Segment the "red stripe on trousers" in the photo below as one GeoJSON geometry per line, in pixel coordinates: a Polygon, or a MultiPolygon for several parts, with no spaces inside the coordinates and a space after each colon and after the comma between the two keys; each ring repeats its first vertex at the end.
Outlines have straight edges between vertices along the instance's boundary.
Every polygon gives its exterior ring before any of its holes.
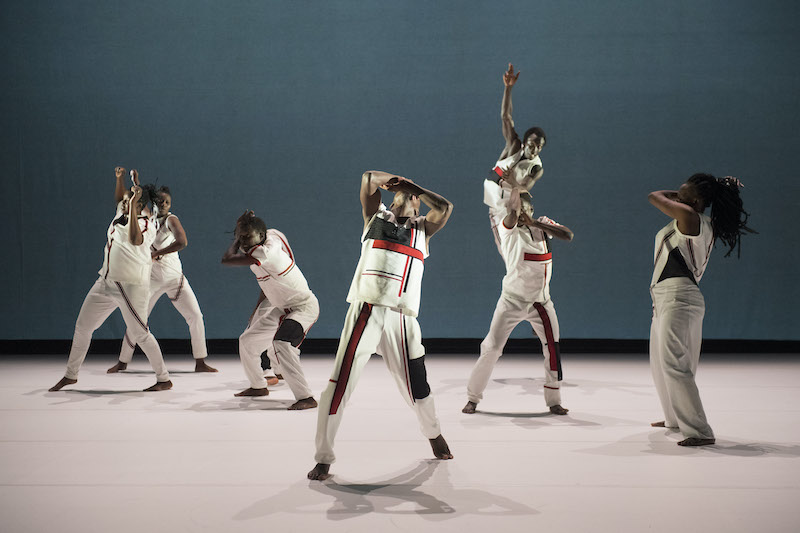
{"type": "Polygon", "coordinates": [[[409,256],[424,262],[423,255],[421,251],[405,245],[383,240],[374,240],[373,243],[372,248],[383,249],[389,250],[409,256]]]}
{"type": "Polygon", "coordinates": [[[545,308],[539,303],[534,303],[534,306],[542,320],[544,328],[545,328],[546,340],[549,353],[550,369],[552,371],[558,371],[558,364],[552,327],[549,317],[545,308]]]}
{"type": "Polygon", "coordinates": [[[336,387],[333,396],[329,414],[333,415],[337,414],[338,408],[343,398],[348,381],[354,358],[355,353],[362,336],[371,312],[372,304],[364,303],[361,311],[352,332],[336,382],[336,387]]]}

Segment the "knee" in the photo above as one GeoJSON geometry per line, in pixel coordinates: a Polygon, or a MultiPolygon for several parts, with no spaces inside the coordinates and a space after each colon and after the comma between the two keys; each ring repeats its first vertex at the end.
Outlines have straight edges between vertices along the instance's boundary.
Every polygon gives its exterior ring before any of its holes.
{"type": "Polygon", "coordinates": [[[412,393],[414,399],[423,399],[430,395],[430,388],[427,379],[426,371],[424,363],[424,356],[409,361],[409,374],[412,393]]]}
{"type": "Polygon", "coordinates": [[[301,324],[292,319],[285,319],[276,333],[274,339],[276,341],[282,341],[290,343],[294,347],[298,347],[304,339],[305,333],[301,324]]]}
{"type": "Polygon", "coordinates": [[[135,330],[130,332],[128,338],[134,345],[144,343],[150,336],[149,330],[145,330],[138,328],[135,330]]]}

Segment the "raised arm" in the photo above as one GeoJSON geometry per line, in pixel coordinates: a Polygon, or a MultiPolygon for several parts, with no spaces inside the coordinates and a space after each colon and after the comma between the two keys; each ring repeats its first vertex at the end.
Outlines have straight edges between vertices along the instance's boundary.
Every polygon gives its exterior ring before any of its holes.
{"type": "Polygon", "coordinates": [[[527,214],[523,213],[520,217],[525,225],[543,230],[548,235],[561,240],[572,241],[574,237],[574,233],[567,227],[557,223],[546,217],[540,217],[535,220],[531,219],[527,214]]]}
{"type": "Polygon", "coordinates": [[[221,264],[228,266],[248,266],[260,263],[249,255],[240,251],[241,245],[240,241],[242,222],[248,218],[255,216],[253,210],[245,210],[244,214],[239,217],[237,221],[234,240],[224,254],[221,260],[221,264]]]}
{"type": "Polygon", "coordinates": [[[124,195],[128,190],[126,187],[124,182],[126,169],[122,167],[115,167],[115,174],[116,182],[114,199],[115,197],[115,204],[118,204],[122,200],[124,195]]]}
{"type": "Polygon", "coordinates": [[[381,196],[380,189],[385,188],[392,179],[400,177],[395,175],[381,171],[366,171],[362,176],[360,192],[360,199],[362,206],[362,214],[365,225],[369,222],[373,215],[377,212],[381,202],[381,196]]]}
{"type": "Polygon", "coordinates": [[[519,76],[519,71],[515,72],[512,64],[510,62],[508,69],[503,75],[504,91],[501,106],[501,119],[503,135],[506,143],[503,151],[501,155],[501,159],[507,157],[520,150],[521,142],[515,130],[512,115],[513,106],[512,103],[512,89],[519,76]]]}
{"type": "Polygon", "coordinates": [[[129,237],[130,243],[137,246],[143,244],[144,241],[138,219],[139,215],[139,201],[142,195],[142,188],[138,186],[132,187],[133,195],[128,204],[129,208],[128,218],[129,222],[129,237]]]}
{"type": "Polygon", "coordinates": [[[664,213],[677,221],[678,230],[683,234],[692,236],[700,234],[700,219],[698,213],[690,206],[679,201],[677,191],[662,190],[651,192],[648,197],[649,202],[664,213]]]}
{"type": "Polygon", "coordinates": [[[394,176],[382,187],[391,192],[402,191],[412,195],[418,196],[421,202],[425,204],[430,209],[425,218],[425,230],[428,239],[445,226],[453,210],[453,204],[445,198],[439,194],[426,189],[406,178],[394,176]]]}
{"type": "Polygon", "coordinates": [[[165,223],[175,237],[175,242],[168,246],[159,250],[152,250],[151,253],[152,259],[156,260],[162,256],[171,253],[177,252],[185,248],[188,244],[188,240],[184,228],[176,215],[169,215],[165,221],[165,223]]]}

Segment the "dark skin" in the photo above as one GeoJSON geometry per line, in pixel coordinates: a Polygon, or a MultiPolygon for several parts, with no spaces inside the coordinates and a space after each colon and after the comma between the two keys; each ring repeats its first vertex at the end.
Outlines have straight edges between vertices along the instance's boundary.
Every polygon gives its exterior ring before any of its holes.
{"type": "MultiPolygon", "coordinates": [[[[524,145],[516,131],[512,115],[513,108],[511,95],[513,87],[517,81],[520,73],[514,70],[513,64],[509,63],[508,70],[503,74],[504,92],[501,105],[501,118],[502,132],[506,143],[499,159],[508,157],[524,148],[523,158],[532,159],[538,155],[544,147],[546,141],[533,133],[526,139],[524,145]]],[[[520,185],[529,191],[532,187],[543,175],[543,168],[537,165],[532,168],[524,183],[519,184],[515,182],[511,185],[520,185]]]]}
{"type": "MultiPolygon", "coordinates": [[[[362,176],[359,196],[362,206],[362,216],[366,227],[379,208],[381,201],[381,189],[396,194],[390,209],[397,218],[404,217],[418,216],[421,202],[430,208],[425,217],[426,244],[430,241],[431,237],[445,226],[453,210],[453,204],[442,196],[421,187],[407,178],[380,171],[367,171],[362,176]]],[[[429,441],[434,455],[437,459],[446,460],[454,458],[442,434],[429,441]]],[[[311,480],[324,480],[330,477],[330,464],[318,463],[306,476],[311,480]]]]}

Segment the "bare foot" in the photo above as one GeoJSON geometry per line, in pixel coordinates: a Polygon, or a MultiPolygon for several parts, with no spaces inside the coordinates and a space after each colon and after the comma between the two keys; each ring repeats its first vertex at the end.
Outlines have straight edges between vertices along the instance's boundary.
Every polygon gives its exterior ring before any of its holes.
{"type": "Polygon", "coordinates": [[[206,363],[204,358],[196,360],[195,372],[199,373],[204,372],[213,373],[218,372],[218,370],[210,366],[206,363]]]}
{"type": "Polygon", "coordinates": [[[173,386],[172,382],[168,380],[164,382],[157,382],[152,386],[144,389],[145,392],[170,390],[173,386]]]}
{"type": "Polygon", "coordinates": [[[278,384],[279,383],[279,379],[275,376],[270,376],[266,378],[267,380],[267,385],[270,386],[274,386],[278,384]]]}
{"type": "Polygon", "coordinates": [[[72,379],[64,377],[55,385],[51,388],[48,390],[52,392],[61,390],[64,386],[77,383],[77,379],[72,379]]]}
{"type": "Polygon", "coordinates": [[[441,434],[433,439],[429,439],[433,452],[436,458],[444,460],[453,459],[453,456],[443,436],[441,434]]]}
{"type": "Polygon", "coordinates": [[[116,373],[127,369],[127,363],[120,361],[119,360],[116,364],[107,370],[107,373],[116,373]]]}
{"type": "Polygon", "coordinates": [[[551,413],[557,415],[565,415],[567,414],[569,410],[563,407],[559,404],[552,406],[549,408],[551,413]]]}
{"type": "Polygon", "coordinates": [[[701,446],[711,445],[715,444],[715,438],[701,438],[691,437],[677,443],[680,446],[692,447],[701,446]]]}
{"type": "Polygon", "coordinates": [[[237,393],[235,393],[234,396],[239,397],[246,397],[265,396],[269,395],[269,391],[267,388],[259,389],[249,388],[237,393]]]}
{"type": "Polygon", "coordinates": [[[665,421],[656,421],[658,422],[653,422],[649,425],[651,425],[651,427],[655,427],[662,428],[666,427],[665,421]]]}
{"type": "Polygon", "coordinates": [[[316,401],[313,397],[303,399],[299,400],[290,406],[287,410],[302,410],[316,408],[318,405],[316,401]]]}
{"type": "Polygon", "coordinates": [[[308,479],[313,480],[318,480],[322,481],[330,477],[329,470],[331,464],[317,463],[315,467],[307,474],[308,479]]]}
{"type": "Polygon", "coordinates": [[[476,411],[476,406],[477,406],[476,402],[468,401],[464,408],[462,409],[462,413],[470,414],[474,414],[476,411]]]}

